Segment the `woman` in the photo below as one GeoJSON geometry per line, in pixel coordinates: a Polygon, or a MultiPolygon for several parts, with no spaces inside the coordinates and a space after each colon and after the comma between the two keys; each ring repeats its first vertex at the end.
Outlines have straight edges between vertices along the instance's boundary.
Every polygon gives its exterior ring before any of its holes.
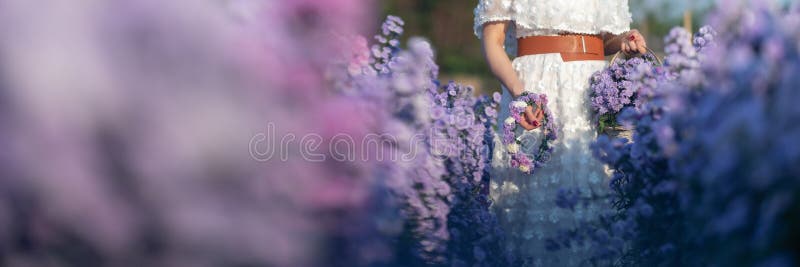
{"type": "MultiPolygon", "coordinates": [[[[508,155],[498,137],[495,145],[491,191],[495,210],[506,232],[506,240],[509,248],[530,266],[566,266],[585,265],[586,247],[574,247],[551,253],[545,249],[545,240],[579,221],[591,218],[606,206],[596,204],[586,207],[580,205],[573,211],[557,208],[554,202],[560,188],[578,188],[584,197],[606,189],[604,166],[593,158],[589,146],[596,136],[596,126],[590,121],[589,80],[591,75],[605,67],[604,56],[621,51],[631,54],[647,52],[645,40],[638,31],[629,29],[631,18],[627,0],[480,0],[475,12],[475,33],[483,42],[485,55],[491,70],[504,86],[499,125],[508,117],[508,102],[526,92],[545,93],[550,101],[548,105],[560,127],[559,137],[550,161],[532,174],[525,174],[510,166],[508,155]],[[512,62],[506,52],[518,55],[512,62]]],[[[529,106],[522,120],[517,123],[527,129],[522,138],[539,138],[537,126],[542,119],[541,113],[529,106]]],[[[533,151],[537,144],[523,146],[526,151],[533,151]]]]}

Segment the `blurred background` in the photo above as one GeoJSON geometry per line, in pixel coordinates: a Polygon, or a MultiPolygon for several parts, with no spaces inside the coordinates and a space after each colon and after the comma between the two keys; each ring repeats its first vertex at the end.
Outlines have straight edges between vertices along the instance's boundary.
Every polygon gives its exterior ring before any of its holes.
{"type": "MultiPolygon", "coordinates": [[[[484,61],[480,43],[473,33],[473,11],[478,1],[448,0],[387,0],[381,2],[381,12],[385,15],[391,14],[404,18],[406,22],[406,30],[405,39],[415,36],[423,36],[430,39],[430,41],[437,50],[436,59],[441,68],[442,81],[453,80],[472,85],[484,91],[497,91],[501,86],[492,77],[484,61]]],[[[654,51],[663,51],[663,37],[673,26],[684,26],[692,32],[702,24],[702,19],[713,5],[713,0],[686,1],[629,0],[633,18],[632,28],[640,30],[654,51]]],[[[377,17],[375,24],[383,17],[377,17]]]]}

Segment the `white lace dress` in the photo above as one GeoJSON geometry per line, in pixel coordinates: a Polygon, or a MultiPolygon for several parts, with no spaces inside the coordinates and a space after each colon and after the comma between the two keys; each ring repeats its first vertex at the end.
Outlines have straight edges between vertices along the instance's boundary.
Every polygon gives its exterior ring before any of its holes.
{"type": "MultiPolygon", "coordinates": [[[[509,248],[524,260],[526,266],[576,266],[588,264],[580,261],[586,258],[587,248],[574,248],[556,253],[545,251],[545,239],[555,235],[557,230],[572,226],[576,221],[596,215],[600,209],[609,207],[600,204],[588,207],[579,206],[574,212],[557,208],[554,201],[558,190],[565,187],[577,187],[586,195],[607,190],[607,178],[603,165],[593,158],[589,146],[596,136],[595,126],[590,122],[589,79],[592,74],[605,66],[606,61],[578,61],[564,62],[558,53],[525,56],[514,59],[512,64],[527,91],[546,94],[550,101],[549,106],[560,125],[560,136],[550,162],[529,176],[509,166],[509,158],[502,143],[500,131],[496,134],[491,183],[491,196],[494,201],[493,209],[497,214],[506,233],[506,238],[509,248]]],[[[480,0],[475,12],[475,33],[480,39],[483,24],[492,21],[512,21],[505,47],[511,55],[516,55],[515,38],[536,35],[554,35],[562,33],[602,34],[606,33],[619,34],[629,30],[631,19],[627,0],[480,0]]],[[[498,125],[508,116],[508,104],[512,98],[505,88],[498,125]]],[[[539,130],[527,132],[524,137],[538,137],[539,130]]]]}

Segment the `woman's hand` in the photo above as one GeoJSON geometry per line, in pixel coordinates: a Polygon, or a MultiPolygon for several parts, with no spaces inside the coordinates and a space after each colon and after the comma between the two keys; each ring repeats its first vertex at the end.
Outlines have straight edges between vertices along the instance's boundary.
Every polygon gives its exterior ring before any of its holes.
{"type": "Polygon", "coordinates": [[[630,55],[631,54],[643,54],[647,52],[647,45],[645,39],[638,30],[634,29],[618,35],[606,34],[603,35],[605,49],[605,55],[612,55],[620,51],[630,55]]]}
{"type": "Polygon", "coordinates": [[[638,30],[634,29],[625,33],[620,36],[622,38],[621,43],[620,50],[627,54],[643,54],[647,53],[647,46],[645,38],[640,34],[638,30]]]}
{"type": "Polygon", "coordinates": [[[522,121],[517,122],[526,130],[533,130],[538,128],[542,126],[542,124],[544,117],[543,109],[539,108],[534,109],[534,106],[527,106],[524,112],[522,117],[522,121]]]}

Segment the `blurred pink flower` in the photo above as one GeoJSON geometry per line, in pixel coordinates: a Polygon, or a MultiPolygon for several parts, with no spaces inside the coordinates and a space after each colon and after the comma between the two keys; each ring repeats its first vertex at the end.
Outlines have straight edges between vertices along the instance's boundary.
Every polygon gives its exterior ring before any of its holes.
{"type": "Polygon", "coordinates": [[[10,265],[43,265],[62,262],[80,265],[114,265],[124,262],[135,265],[216,266],[230,264],[264,264],[270,266],[325,266],[320,250],[327,235],[347,223],[363,220],[361,208],[372,191],[372,163],[307,162],[293,149],[287,161],[256,162],[248,153],[248,141],[268,123],[276,124],[276,135],[318,133],[327,138],[339,133],[364,136],[370,115],[356,111],[326,91],[329,87],[321,70],[334,46],[324,41],[331,31],[357,32],[372,9],[370,5],[356,0],[326,1],[271,1],[257,5],[188,0],[116,2],[93,0],[76,3],[52,3],[45,6],[22,0],[0,0],[0,37],[0,60],[0,145],[7,150],[1,153],[0,241],[10,265]],[[320,214],[334,214],[330,220],[319,220],[320,214]]]}

